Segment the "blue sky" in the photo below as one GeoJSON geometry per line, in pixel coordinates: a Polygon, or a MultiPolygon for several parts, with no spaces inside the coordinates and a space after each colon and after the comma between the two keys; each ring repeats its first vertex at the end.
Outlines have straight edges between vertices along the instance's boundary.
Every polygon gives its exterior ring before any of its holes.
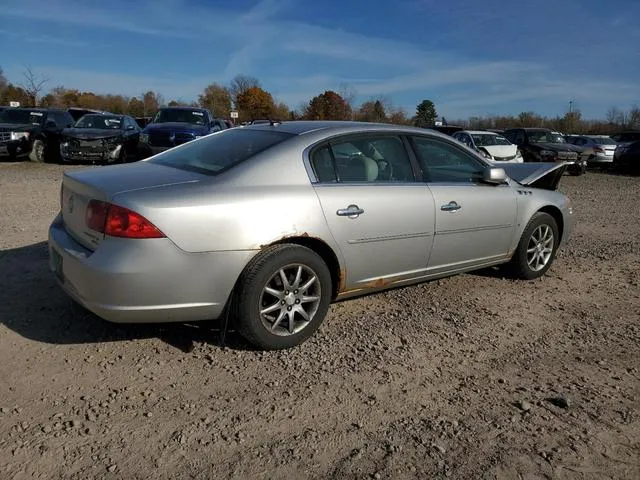
{"type": "Polygon", "coordinates": [[[211,0],[82,0],[3,0],[0,12],[0,43],[3,47],[0,63],[10,81],[20,82],[25,63],[50,78],[49,87],[59,85],[104,93],[139,95],[148,88],[161,92],[166,99],[193,100],[211,81],[226,83],[238,73],[255,76],[275,97],[294,108],[326,89],[339,89],[346,84],[357,93],[358,102],[382,95],[413,114],[416,104],[427,97],[435,102],[438,113],[449,118],[463,118],[474,115],[513,114],[529,110],[552,116],[564,114],[571,99],[587,118],[603,117],[611,105],[625,108],[640,103],[640,0],[389,0],[385,1],[349,0],[236,0],[223,2],[211,0]]]}

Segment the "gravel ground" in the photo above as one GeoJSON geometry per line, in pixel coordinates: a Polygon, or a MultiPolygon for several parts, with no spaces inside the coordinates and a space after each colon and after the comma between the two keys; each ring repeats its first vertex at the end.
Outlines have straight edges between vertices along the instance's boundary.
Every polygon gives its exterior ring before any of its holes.
{"type": "Polygon", "coordinates": [[[58,207],[59,182],[64,166],[24,164],[0,164],[0,478],[126,478],[286,478],[639,479],[640,475],[640,178],[595,173],[562,179],[561,188],[571,196],[580,220],[571,243],[563,249],[546,277],[530,283],[505,279],[493,271],[469,274],[333,305],[326,321],[314,338],[294,350],[267,353],[254,351],[232,333],[222,348],[213,322],[191,326],[121,326],[108,324],[72,304],[54,283],[47,269],[46,230],[58,207]]]}

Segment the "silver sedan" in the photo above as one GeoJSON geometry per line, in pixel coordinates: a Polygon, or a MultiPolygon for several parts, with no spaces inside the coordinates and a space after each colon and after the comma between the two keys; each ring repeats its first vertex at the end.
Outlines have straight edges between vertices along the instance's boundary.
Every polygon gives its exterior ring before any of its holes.
{"type": "Polygon", "coordinates": [[[290,348],[309,338],[322,322],[332,301],[505,263],[517,278],[530,279],[542,276],[551,265],[558,247],[569,238],[574,220],[570,200],[555,189],[566,165],[537,163],[494,166],[452,138],[425,129],[352,122],[283,122],[257,125],[215,133],[135,163],[65,173],[62,183],[60,212],[49,229],[50,267],[68,295],[102,318],[115,322],[183,322],[230,317],[244,337],[262,349],[290,348]]]}

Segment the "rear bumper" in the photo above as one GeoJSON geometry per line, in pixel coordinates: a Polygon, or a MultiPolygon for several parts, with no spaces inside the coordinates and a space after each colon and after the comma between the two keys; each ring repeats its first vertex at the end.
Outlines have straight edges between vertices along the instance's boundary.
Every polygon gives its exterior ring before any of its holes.
{"type": "Polygon", "coordinates": [[[256,253],[252,251],[240,251],[189,253],[180,250],[168,239],[131,240],[108,237],[103,240],[98,248],[92,252],[75,241],[67,232],[59,215],[50,226],[49,233],[50,268],[56,275],[58,282],[69,296],[89,310],[105,320],[121,323],[180,322],[214,319],[220,316],[237,278],[248,261],[256,253]]]}
{"type": "Polygon", "coordinates": [[[614,155],[599,155],[595,154],[597,155],[592,155],[587,158],[588,165],[589,164],[594,164],[613,163],[614,159],[614,155]]]}

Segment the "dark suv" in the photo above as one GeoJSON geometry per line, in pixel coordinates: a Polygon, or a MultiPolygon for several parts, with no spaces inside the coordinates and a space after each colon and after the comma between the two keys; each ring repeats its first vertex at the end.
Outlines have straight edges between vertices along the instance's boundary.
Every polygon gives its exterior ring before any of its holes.
{"type": "Polygon", "coordinates": [[[8,108],[0,112],[0,157],[7,156],[13,159],[28,154],[30,159],[36,162],[55,161],[59,160],[59,153],[60,135],[63,129],[73,124],[73,117],[66,111],[58,109],[28,108],[8,108]]]}
{"type": "Polygon", "coordinates": [[[140,136],[140,156],[145,157],[152,155],[211,133],[228,128],[224,120],[214,118],[207,109],[193,107],[166,107],[159,110],[143,130],[140,136]]]}
{"type": "Polygon", "coordinates": [[[562,134],[545,128],[517,128],[506,130],[502,135],[517,146],[522,155],[524,162],[565,162],[569,163],[567,171],[573,175],[580,175],[586,172],[587,161],[581,158],[582,149],[576,146],[567,143],[562,134]]]}

